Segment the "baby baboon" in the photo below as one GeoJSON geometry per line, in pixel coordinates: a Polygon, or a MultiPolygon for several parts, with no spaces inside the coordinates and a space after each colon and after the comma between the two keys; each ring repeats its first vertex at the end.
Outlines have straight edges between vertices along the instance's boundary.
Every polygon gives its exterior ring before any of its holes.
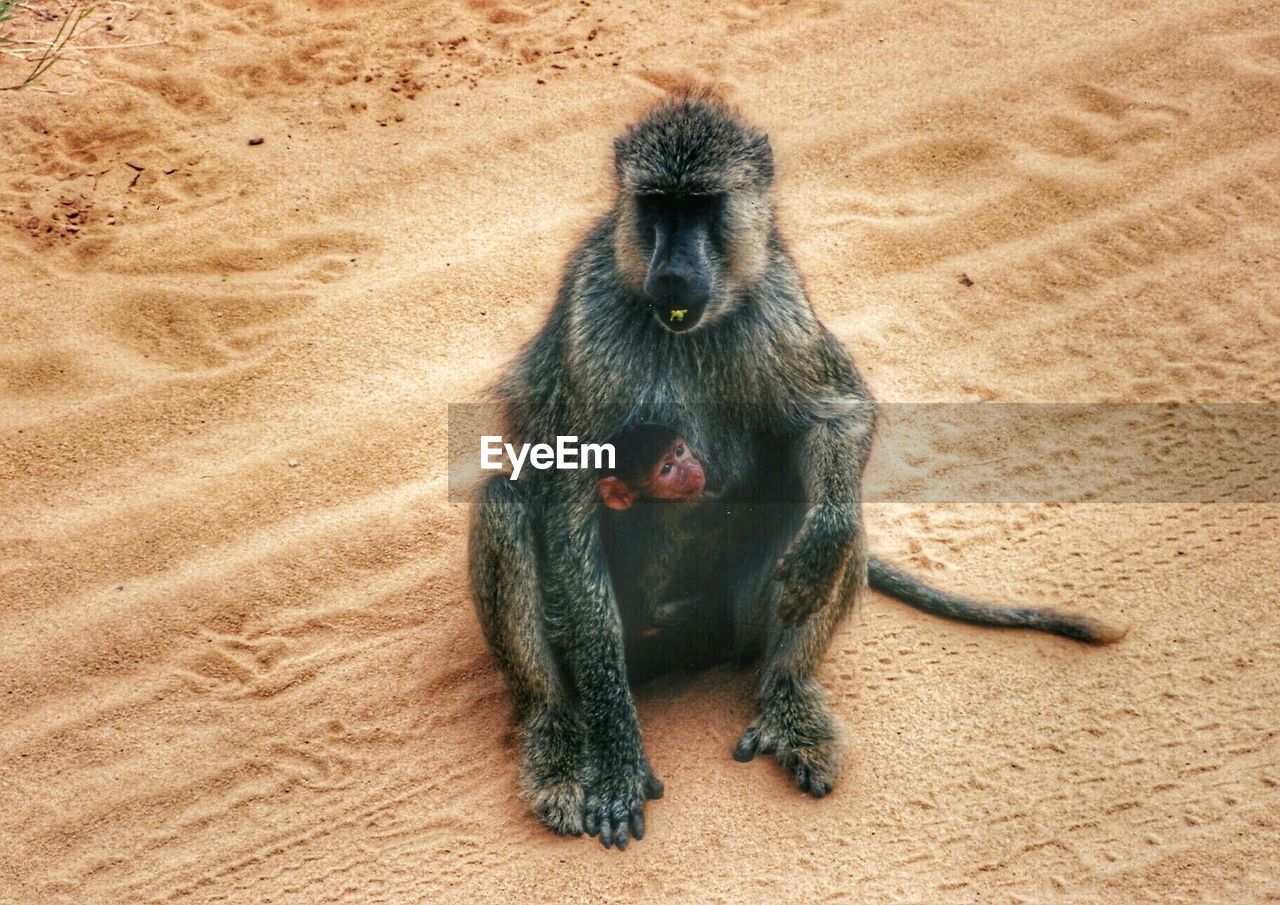
{"type": "Polygon", "coordinates": [[[615,451],[615,465],[604,472],[596,484],[603,502],[610,510],[625,511],[641,501],[693,502],[703,497],[705,486],[705,472],[701,461],[688,446],[686,440],[672,429],[656,425],[642,424],[627,429],[610,441],[615,451]]]}
{"type": "Polygon", "coordinates": [[[607,510],[601,513],[600,530],[623,629],[626,664],[633,683],[680,668],[703,668],[728,657],[726,607],[711,593],[716,562],[708,556],[686,556],[690,548],[705,549],[715,531],[716,513],[697,508],[708,501],[703,464],[681,435],[667,427],[642,423],[622,431],[610,441],[616,452],[615,466],[602,474],[596,485],[607,510]]]}
{"type": "MultiPolygon", "coordinates": [[[[836,725],[814,673],[837,625],[868,578],[861,514],[861,480],[875,420],[870,395],[845,350],[815,317],[776,226],[769,196],[774,167],[769,141],[711,94],[688,90],[663,100],[615,142],[616,200],[572,255],[548,321],[510,368],[498,387],[512,433],[520,442],[551,443],[559,434],[602,439],[637,421],[677,426],[704,458],[707,486],[716,493],[717,527],[669,558],[674,575],[699,556],[717,564],[703,584],[680,594],[722,602],[725,643],[739,656],[759,658],[758,711],[733,753],[741,761],[763,752],[774,755],[801,789],[820,797],[831,789],[837,769],[836,725]]],[[[627,676],[623,625],[602,533],[596,487],[589,471],[547,470],[487,482],[474,512],[470,560],[479,619],[512,690],[523,735],[523,778],[533,809],[557,833],[591,833],[620,848],[643,834],[645,801],[663,793],[645,754],[627,676]]],[[[874,584],[932,612],[990,622],[991,612],[939,593],[872,559],[874,584]]],[[[702,506],[679,507],[692,519],[702,506]]]]}

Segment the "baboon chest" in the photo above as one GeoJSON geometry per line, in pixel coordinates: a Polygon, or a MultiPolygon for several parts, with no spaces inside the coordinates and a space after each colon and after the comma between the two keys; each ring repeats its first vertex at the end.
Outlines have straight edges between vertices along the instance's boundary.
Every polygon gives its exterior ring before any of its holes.
{"type": "Polygon", "coordinates": [[[717,493],[758,482],[764,470],[776,463],[780,451],[791,444],[776,428],[782,419],[775,415],[775,400],[759,388],[772,384],[767,375],[755,374],[751,358],[745,354],[734,359],[732,368],[720,360],[712,366],[693,357],[638,356],[625,367],[611,386],[611,400],[601,400],[605,433],[611,433],[628,424],[644,422],[662,425],[677,431],[689,441],[706,468],[709,488],[717,493]]]}

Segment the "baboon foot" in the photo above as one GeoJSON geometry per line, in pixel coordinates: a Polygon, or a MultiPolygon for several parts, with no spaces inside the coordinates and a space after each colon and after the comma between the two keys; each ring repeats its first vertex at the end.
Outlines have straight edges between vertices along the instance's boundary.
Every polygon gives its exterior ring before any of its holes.
{"type": "Polygon", "coordinates": [[[750,761],[758,753],[774,756],[801,790],[815,797],[823,797],[831,791],[837,778],[840,752],[833,719],[822,700],[813,697],[797,707],[794,698],[790,702],[763,704],[756,719],[741,736],[732,756],[740,762],[750,761]]]}

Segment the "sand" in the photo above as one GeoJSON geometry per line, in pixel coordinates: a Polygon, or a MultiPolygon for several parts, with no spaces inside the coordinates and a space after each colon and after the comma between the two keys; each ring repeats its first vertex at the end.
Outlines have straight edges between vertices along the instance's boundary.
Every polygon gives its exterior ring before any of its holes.
{"type": "MultiPolygon", "coordinates": [[[[749,673],[726,669],[661,681],[638,694],[647,748],[668,795],[649,807],[647,838],[623,854],[545,832],[519,802],[509,697],[483,645],[468,594],[464,552],[469,506],[448,501],[444,464],[446,403],[474,401],[546,315],[566,253],[610,198],[610,137],[665,87],[689,76],[719,84],[774,141],[780,217],[816,308],[885,401],[1280,402],[1280,8],[1274,3],[759,3],[616,7],[583,1],[384,3],[195,0],[149,4],[102,3],[38,91],[0,93],[0,617],[0,901],[18,903],[271,902],[1254,902],[1279,900],[1280,506],[1255,499],[1178,503],[878,503],[867,508],[871,546],[945,585],[995,598],[1075,608],[1133,625],[1119,646],[1091,650],[1061,639],[947,624],[874,594],[838,634],[821,673],[849,737],[841,785],[821,802],[801,797],[772,762],[734,763],[729,751],[751,716],[749,673]]],[[[52,26],[22,10],[9,28],[40,37],[52,26]]],[[[0,54],[0,83],[22,78],[19,61],[0,54]]],[[[918,468],[964,461],[963,443],[918,468]]]]}

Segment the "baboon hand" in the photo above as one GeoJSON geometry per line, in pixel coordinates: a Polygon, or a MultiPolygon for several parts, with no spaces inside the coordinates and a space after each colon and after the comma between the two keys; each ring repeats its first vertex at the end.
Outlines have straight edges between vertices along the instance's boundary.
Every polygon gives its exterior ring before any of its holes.
{"type": "Polygon", "coordinates": [[[635,768],[600,769],[591,771],[595,776],[590,785],[584,810],[584,828],[588,834],[598,837],[605,847],[615,846],[624,851],[631,839],[642,839],[645,831],[644,811],[646,800],[661,798],[665,789],[646,762],[642,762],[635,768]]]}

